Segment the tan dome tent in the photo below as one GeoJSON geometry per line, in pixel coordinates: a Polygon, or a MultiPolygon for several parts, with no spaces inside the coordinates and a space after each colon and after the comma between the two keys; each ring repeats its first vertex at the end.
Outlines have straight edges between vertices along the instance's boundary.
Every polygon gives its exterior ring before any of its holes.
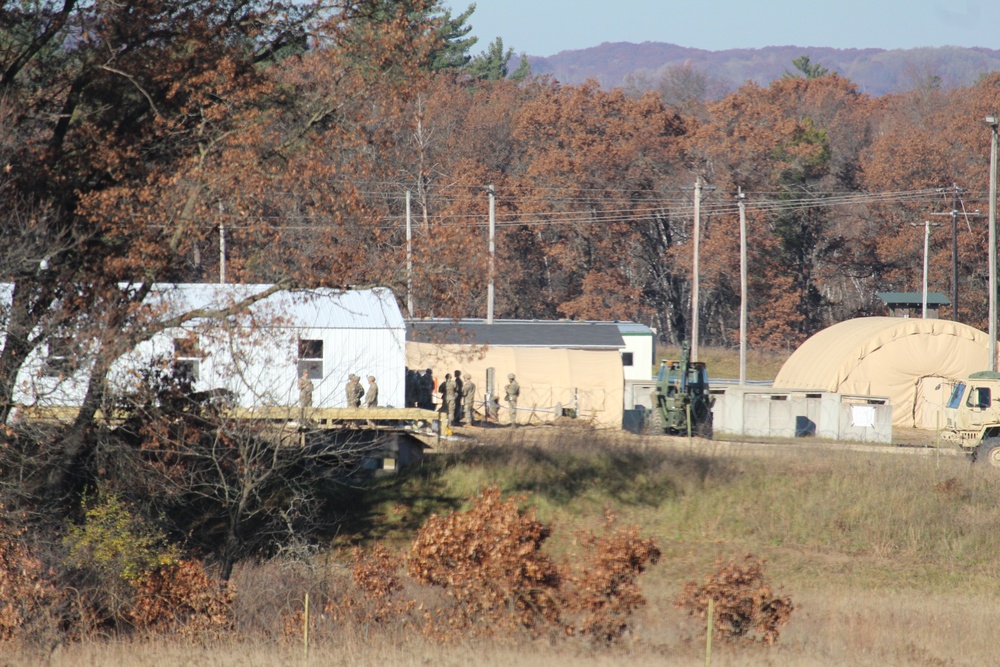
{"type": "Polygon", "coordinates": [[[988,336],[975,328],[948,320],[881,317],[870,317],[845,321],[818,332],[803,343],[784,364],[774,381],[774,388],[806,390],[810,389],[856,395],[884,396],[889,398],[893,407],[893,426],[934,429],[943,420],[941,411],[948,397],[952,381],[988,367],[988,336]]]}

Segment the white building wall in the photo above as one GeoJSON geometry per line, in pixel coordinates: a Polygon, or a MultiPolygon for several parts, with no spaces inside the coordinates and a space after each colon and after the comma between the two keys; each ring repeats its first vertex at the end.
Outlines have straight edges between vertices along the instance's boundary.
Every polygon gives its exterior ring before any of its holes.
{"type": "Polygon", "coordinates": [[[653,375],[655,339],[653,333],[645,334],[636,334],[623,332],[622,336],[625,346],[623,353],[631,353],[633,362],[631,366],[623,366],[625,380],[648,381],[653,375]]]}
{"type": "MultiPolygon", "coordinates": [[[[323,340],[323,378],[314,379],[314,407],[346,407],[345,385],[350,372],[362,377],[362,386],[368,389],[367,375],[374,375],[379,386],[379,406],[404,406],[405,373],[405,326],[394,300],[381,293],[365,301],[365,293],[348,292],[343,300],[332,294],[298,304],[282,321],[268,316],[266,301],[254,306],[254,321],[238,321],[227,327],[215,320],[190,322],[181,329],[167,330],[140,344],[114,364],[108,378],[113,390],[127,391],[139,385],[142,371],[158,361],[167,368],[174,358],[174,339],[196,336],[199,348],[199,379],[193,384],[196,391],[221,388],[234,392],[241,407],[298,405],[298,339],[323,340]],[[350,328],[352,310],[368,326],[350,328]],[[296,321],[323,322],[332,326],[296,327],[296,321]],[[384,316],[386,327],[370,326],[371,312],[377,319],[384,316]],[[329,313],[333,303],[343,312],[329,313]]],[[[45,346],[31,355],[20,376],[14,400],[21,405],[80,406],[86,391],[89,366],[85,365],[69,378],[46,377],[44,371],[48,350],[45,346]]]]}

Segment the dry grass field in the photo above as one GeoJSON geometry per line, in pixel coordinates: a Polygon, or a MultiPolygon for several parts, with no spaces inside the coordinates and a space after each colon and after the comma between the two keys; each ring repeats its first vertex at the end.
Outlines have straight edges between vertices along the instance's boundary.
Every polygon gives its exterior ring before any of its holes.
{"type": "MultiPolygon", "coordinates": [[[[860,447],[807,439],[776,443],[718,441],[600,432],[572,424],[511,429],[465,429],[418,468],[360,494],[340,533],[322,548],[293,551],[266,562],[242,563],[235,572],[235,628],[231,635],[210,640],[90,638],[78,643],[51,643],[0,656],[0,665],[106,666],[167,665],[446,665],[706,665],[705,627],[674,606],[686,582],[700,582],[723,561],[738,560],[751,553],[765,562],[765,574],[777,593],[790,598],[795,608],[776,645],[712,642],[712,666],[845,665],[949,667],[996,664],[995,624],[1000,615],[1000,472],[973,464],[951,450],[935,450],[936,437],[917,431],[898,431],[894,447],[860,447]],[[317,610],[325,599],[335,609],[349,579],[352,546],[380,543],[403,554],[426,518],[468,508],[472,498],[488,485],[521,499],[553,530],[545,548],[557,559],[579,558],[579,530],[598,530],[608,509],[658,542],[663,557],[639,578],[646,600],[624,640],[608,648],[576,638],[534,639],[522,635],[485,639],[455,634],[446,644],[424,636],[413,613],[377,625],[338,620],[318,611],[306,654],[298,625],[290,621],[309,591],[317,610]]],[[[751,365],[752,375],[765,380],[780,367],[780,360],[760,358],[751,365]]],[[[421,606],[432,603],[425,590],[406,591],[421,606]]]]}
{"type": "Polygon", "coordinates": [[[908,456],[895,451],[853,451],[825,443],[747,444],[601,433],[577,428],[537,427],[483,432],[435,453],[424,466],[365,495],[355,519],[327,549],[261,563],[244,563],[236,572],[237,607],[236,632],[220,641],[88,641],[0,657],[0,664],[101,665],[464,665],[705,665],[704,629],[673,606],[685,582],[702,580],[721,559],[738,559],[749,552],[764,560],[767,577],[778,592],[791,598],[795,609],[776,646],[713,643],[712,665],[982,665],[995,663],[994,626],[1000,607],[1000,474],[955,456],[908,456]],[[381,542],[395,549],[405,549],[418,525],[430,514],[462,508],[487,484],[523,498],[554,531],[547,545],[553,556],[573,558],[577,530],[598,528],[606,508],[658,541],[664,556],[640,579],[648,604],[640,610],[624,642],[606,649],[577,639],[532,640],[524,636],[492,640],[455,637],[444,645],[422,636],[416,625],[401,620],[378,625],[324,622],[314,627],[308,658],[293,625],[290,636],[281,634],[282,619],[301,607],[304,591],[333,596],[349,565],[348,544],[381,542]]]}

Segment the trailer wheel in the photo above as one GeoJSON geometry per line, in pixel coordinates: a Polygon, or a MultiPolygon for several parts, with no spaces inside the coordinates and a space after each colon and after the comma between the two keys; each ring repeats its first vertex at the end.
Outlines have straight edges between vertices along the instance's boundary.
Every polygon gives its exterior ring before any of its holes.
{"type": "Polygon", "coordinates": [[[977,463],[994,467],[1000,468],[1000,438],[996,437],[990,437],[983,440],[975,449],[973,455],[974,461],[977,463]]]}

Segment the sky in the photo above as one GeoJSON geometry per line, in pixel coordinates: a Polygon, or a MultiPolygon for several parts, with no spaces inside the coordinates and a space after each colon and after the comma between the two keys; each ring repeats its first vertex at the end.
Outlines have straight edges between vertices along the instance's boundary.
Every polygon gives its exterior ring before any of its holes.
{"type": "MultiPolygon", "coordinates": [[[[499,35],[506,48],[536,56],[549,56],[561,51],[588,48],[606,42],[662,42],[708,50],[786,46],[887,49],[948,46],[1000,48],[1000,0],[838,0],[614,0],[475,0],[476,10],[468,21],[479,41],[470,52],[478,54],[499,35]]],[[[443,0],[455,16],[466,9],[472,0],[443,0]]]]}

